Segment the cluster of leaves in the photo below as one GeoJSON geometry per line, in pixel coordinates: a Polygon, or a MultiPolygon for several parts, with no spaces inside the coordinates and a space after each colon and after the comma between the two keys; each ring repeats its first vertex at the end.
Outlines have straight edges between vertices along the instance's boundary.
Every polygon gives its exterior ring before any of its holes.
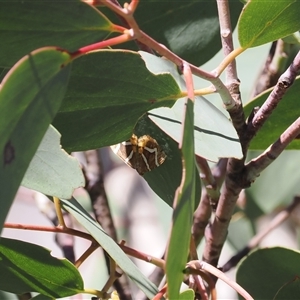
{"type": "MultiPolygon", "coordinates": [[[[0,179],[2,186],[0,193],[0,223],[2,227],[17,190],[22,185],[61,199],[62,207],[74,216],[115,262],[139,287],[150,299],[159,293],[157,287],[146,278],[122,250],[89,215],[72,196],[73,189],[84,185],[84,178],[76,160],[60,149],[59,140],[61,133],[61,145],[67,152],[88,150],[111,145],[127,140],[134,131],[138,135],[148,134],[155,137],[166,153],[167,158],[164,164],[143,176],[151,188],[170,206],[174,205],[173,226],[169,241],[165,270],[168,281],[168,299],[193,299],[195,293],[179,294],[190,245],[190,230],[193,220],[193,214],[201,196],[201,182],[195,166],[194,154],[215,162],[221,157],[232,157],[240,160],[243,155],[238,135],[231,122],[215,107],[202,97],[196,96],[194,101],[185,99],[187,87],[175,64],[164,58],[139,50],[132,39],[122,40],[127,42],[112,49],[98,50],[104,46],[113,46],[123,32],[120,21],[112,11],[101,5],[92,5],[77,0],[61,1],[10,1],[0,0],[0,37],[3,44],[0,50],[0,67],[2,83],[0,93],[0,148],[1,152],[0,179]],[[100,43],[105,40],[109,41],[106,45],[100,43]]],[[[210,59],[221,47],[216,3],[204,1],[177,2],[173,1],[140,1],[134,17],[141,29],[173,52],[191,64],[200,65],[210,59]]],[[[28,291],[35,291],[43,296],[59,298],[86,291],[80,274],[74,266],[65,260],[59,260],[50,256],[49,252],[36,245],[2,238],[0,245],[1,260],[0,265],[1,276],[0,289],[18,294],[28,291]]],[[[299,29],[300,1],[285,0],[271,3],[259,0],[250,0],[243,12],[241,3],[231,0],[230,5],[232,25],[238,24],[239,41],[242,50],[268,43],[291,34],[299,29]]],[[[286,96],[284,103],[268,120],[263,128],[250,144],[250,149],[263,149],[270,145],[299,114],[296,92],[299,84],[297,80],[286,96]]],[[[254,254],[239,268],[238,281],[257,297],[271,298],[275,294],[273,290],[265,288],[263,295],[257,287],[259,280],[257,274],[249,279],[250,269],[266,257],[278,261],[278,255],[290,256],[283,249],[274,249],[267,253],[254,254]]],[[[245,107],[245,114],[249,115],[253,108],[262,104],[271,92],[267,90],[245,107]]],[[[299,140],[295,140],[288,147],[299,150],[299,140]]],[[[280,287],[286,279],[276,282],[280,287]]],[[[292,253],[293,257],[299,258],[298,253],[292,253]]],[[[295,264],[288,267],[292,270],[296,268],[295,264]]],[[[287,277],[292,272],[287,270],[287,277]]]]}

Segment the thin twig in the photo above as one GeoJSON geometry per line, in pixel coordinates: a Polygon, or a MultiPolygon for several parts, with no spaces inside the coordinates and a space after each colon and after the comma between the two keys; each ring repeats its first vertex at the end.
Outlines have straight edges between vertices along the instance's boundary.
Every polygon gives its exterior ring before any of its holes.
{"type": "Polygon", "coordinates": [[[27,230],[39,231],[48,232],[64,233],[80,237],[89,240],[93,242],[97,242],[95,240],[90,234],[66,227],[65,228],[59,227],[42,226],[38,225],[25,224],[5,223],[4,228],[16,229],[27,230]]]}
{"type": "MultiPolygon", "coordinates": [[[[117,236],[116,231],[110,210],[109,204],[104,186],[104,177],[103,170],[100,153],[96,150],[92,150],[84,152],[86,159],[85,173],[87,181],[86,189],[90,197],[92,204],[93,210],[95,217],[98,222],[102,226],[104,230],[113,240],[117,242],[117,236]]],[[[122,299],[131,299],[131,296],[128,278],[126,276],[118,277],[114,282],[115,287],[118,293],[122,299]]],[[[106,260],[109,268],[109,262],[110,258],[105,254],[106,260]]],[[[121,269],[117,269],[120,274],[122,273],[121,269]]]]}
{"type": "Polygon", "coordinates": [[[53,197],[53,200],[55,208],[56,214],[58,219],[58,223],[60,223],[57,225],[63,227],[61,228],[66,228],[66,226],[63,216],[61,208],[60,201],[57,197],[53,197]]]}
{"type": "Polygon", "coordinates": [[[272,91],[267,99],[262,106],[256,113],[253,118],[251,122],[248,123],[247,140],[250,141],[257,132],[262,126],[269,117],[280,101],[286,93],[293,83],[297,75],[300,70],[300,50],[289,67],[280,77],[276,85],[272,91]]]}
{"type": "MultiPolygon", "coordinates": [[[[165,47],[165,46],[160,44],[145,33],[139,29],[138,25],[135,21],[132,13],[108,1],[101,1],[102,4],[105,5],[124,18],[127,22],[131,28],[128,32],[130,32],[130,37],[133,39],[137,39],[138,41],[154,50],[161,55],[165,57],[174,63],[180,68],[182,69],[184,62],[184,60],[165,47]]],[[[235,102],[232,97],[227,88],[219,78],[220,74],[215,72],[207,72],[191,64],[189,64],[191,71],[193,74],[211,82],[214,86],[216,90],[219,94],[226,108],[229,110],[235,106],[235,102]]],[[[236,53],[232,52],[233,55],[228,56],[228,59],[223,64],[223,69],[240,53],[238,52],[236,53]]]]}
{"type": "MultiPolygon", "coordinates": [[[[226,108],[230,115],[233,124],[240,138],[245,130],[245,118],[241,100],[240,92],[239,87],[240,83],[237,74],[236,64],[235,59],[230,59],[230,62],[227,66],[225,70],[226,78],[226,85],[231,95],[235,105],[226,108]]],[[[223,53],[226,60],[232,55],[235,57],[243,51],[244,49],[239,48],[234,50],[232,35],[231,21],[230,17],[229,2],[226,0],[217,0],[218,13],[219,17],[220,27],[220,31],[222,46],[223,53]]],[[[221,69],[217,72],[220,73],[221,69]]],[[[225,64],[223,62],[221,65],[225,64]]]]}
{"type": "Polygon", "coordinates": [[[95,243],[91,243],[90,247],[77,259],[74,265],[77,267],[75,268],[79,268],[84,261],[98,248],[99,248],[99,245],[95,243]]]}
{"type": "MultiPolygon", "coordinates": [[[[34,197],[36,202],[39,209],[51,223],[55,226],[59,226],[59,221],[58,216],[56,212],[55,207],[53,202],[49,200],[49,198],[44,195],[40,193],[34,193],[34,197]]],[[[55,233],[55,241],[60,249],[62,250],[64,257],[74,264],[75,261],[74,240],[75,242],[74,236],[61,233],[55,233]]],[[[59,217],[64,221],[64,227],[72,228],[73,224],[71,216],[67,211],[61,211],[59,204],[58,208],[59,212],[63,215],[59,217]]]]}
{"type": "Polygon", "coordinates": [[[281,135],[277,141],[270,146],[260,155],[254,159],[251,160],[246,166],[246,177],[248,182],[254,182],[261,172],[273,162],[286,148],[300,133],[300,116],[296,121],[289,126],[281,135]]]}
{"type": "Polygon", "coordinates": [[[263,67],[260,75],[258,76],[254,91],[252,93],[252,98],[256,96],[269,88],[273,87],[275,85],[279,78],[286,68],[289,57],[293,48],[293,45],[287,43],[280,39],[280,40],[273,42],[266,61],[264,67],[263,67]]]}
{"type": "Polygon", "coordinates": [[[205,262],[200,262],[200,269],[202,269],[204,271],[208,272],[213,275],[217,277],[226,283],[230,286],[244,298],[244,299],[249,300],[253,300],[253,299],[250,294],[246,291],[238,284],[234,281],[230,279],[222,272],[218,269],[211,265],[205,262]]]}
{"type": "Polygon", "coordinates": [[[217,185],[216,181],[212,174],[211,170],[208,164],[207,160],[199,156],[196,156],[196,161],[198,166],[200,170],[200,177],[205,187],[208,194],[212,199],[217,197],[218,199],[219,195],[218,191],[216,191],[217,185]]]}
{"type": "Polygon", "coordinates": [[[293,211],[300,203],[300,196],[295,196],[292,203],[289,205],[275,216],[268,225],[268,226],[259,232],[253,237],[252,238],[245,247],[236,254],[229,259],[228,262],[226,262],[222,268],[221,268],[223,272],[226,272],[237,265],[242,258],[246,256],[249,252],[258,246],[259,244],[263,239],[263,238],[289,218],[293,211]]]}
{"type": "Polygon", "coordinates": [[[215,211],[215,209],[219,200],[220,188],[224,180],[226,171],[227,159],[222,158],[224,159],[220,159],[216,166],[212,170],[212,175],[216,183],[216,187],[213,193],[208,194],[208,190],[206,189],[202,191],[201,201],[200,201],[199,205],[194,214],[193,228],[192,230],[194,239],[197,246],[203,238],[205,229],[209,221],[211,215],[212,207],[215,211]]]}

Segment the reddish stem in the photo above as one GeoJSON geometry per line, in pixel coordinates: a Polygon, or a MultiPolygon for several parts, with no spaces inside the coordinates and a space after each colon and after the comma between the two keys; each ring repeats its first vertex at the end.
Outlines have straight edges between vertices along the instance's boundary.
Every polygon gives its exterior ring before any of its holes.
{"type": "Polygon", "coordinates": [[[74,59],[80,56],[96,50],[100,50],[100,49],[115,45],[130,41],[131,40],[133,39],[130,34],[126,33],[123,34],[119,36],[106,40],[99,42],[83,47],[76,51],[71,54],[72,59],[74,59]]]}

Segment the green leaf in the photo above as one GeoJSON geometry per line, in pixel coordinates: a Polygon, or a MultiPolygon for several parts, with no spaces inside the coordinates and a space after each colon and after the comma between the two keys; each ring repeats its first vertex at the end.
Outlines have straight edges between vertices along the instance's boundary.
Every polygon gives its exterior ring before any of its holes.
{"type": "Polygon", "coordinates": [[[276,295],[275,300],[280,299],[284,299],[284,300],[288,299],[292,299],[293,300],[295,296],[300,294],[300,280],[299,276],[295,276],[292,281],[291,281],[284,285],[282,287],[278,292],[276,295]]]}
{"type": "Polygon", "coordinates": [[[10,71],[3,80],[0,92],[0,111],[1,115],[0,122],[0,180],[2,187],[0,191],[0,226],[2,226],[13,199],[29,164],[41,141],[49,125],[59,108],[66,89],[70,70],[70,56],[67,52],[53,48],[44,48],[33,52],[20,60],[10,71]]]}
{"type": "Polygon", "coordinates": [[[65,200],[61,199],[64,208],[90,233],[101,246],[111,257],[122,270],[128,275],[130,279],[134,281],[149,298],[154,297],[158,291],[154,284],[148,280],[146,276],[144,276],[134,264],[121,249],[118,244],[115,243],[110,236],[108,236],[106,232],[104,232],[102,228],[82,207],[76,200],[77,199],[72,198],[71,200],[65,200]]]}
{"type": "Polygon", "coordinates": [[[60,139],[61,135],[59,133],[53,126],[50,125],[38,148],[26,172],[21,185],[40,192],[50,196],[54,196],[67,199],[71,198],[73,193],[74,189],[84,186],[85,180],[79,163],[77,159],[67,154],[60,146],[60,139]]]}
{"type": "MultiPolygon", "coordinates": [[[[174,78],[167,71],[156,75],[149,71],[145,65],[145,60],[140,54],[130,51],[102,50],[79,58],[74,62],[68,90],[61,108],[53,123],[62,135],[62,145],[68,151],[77,151],[103,147],[121,142],[129,138],[138,119],[150,109],[162,106],[172,106],[177,98],[181,97],[181,92],[174,78]]],[[[159,62],[168,66],[168,61],[158,57],[159,62]]]]}
{"type": "MultiPolygon", "coordinates": [[[[242,158],[242,152],[239,140],[236,132],[232,124],[216,107],[211,104],[203,97],[196,97],[195,104],[195,122],[194,126],[195,146],[195,153],[200,156],[212,161],[218,161],[218,158],[223,157],[229,157],[242,158]]],[[[182,99],[177,101],[171,109],[165,108],[160,108],[149,111],[149,118],[154,122],[177,142],[179,142],[181,138],[181,123],[184,100],[182,99]]]]}
{"type": "Polygon", "coordinates": [[[48,249],[29,243],[17,240],[7,239],[2,237],[0,241],[0,289],[2,290],[19,294],[26,292],[37,292],[50,297],[60,298],[76,294],[83,291],[83,281],[79,272],[67,259],[60,259],[53,257],[48,249]]]}
{"type": "Polygon", "coordinates": [[[195,294],[194,290],[190,289],[186,290],[184,292],[180,293],[179,298],[179,300],[193,300],[195,296],[195,294]]]}
{"type": "MultiPolygon", "coordinates": [[[[290,125],[298,118],[300,114],[299,99],[300,79],[299,75],[287,92],[284,97],[273,111],[271,115],[264,124],[257,134],[253,139],[250,144],[250,150],[256,150],[265,149],[271,144],[275,142],[279,137],[287,128],[290,125]]],[[[256,97],[244,107],[246,117],[248,115],[249,115],[254,107],[261,107],[270,94],[271,88],[256,97]]],[[[300,140],[295,138],[289,145],[286,149],[300,149],[300,140]]]]}
{"type": "MultiPolygon", "coordinates": [[[[147,182],[153,191],[172,208],[175,195],[177,189],[180,184],[182,175],[182,166],[181,153],[178,147],[178,143],[171,138],[151,121],[145,114],[138,122],[133,132],[140,136],[147,134],[155,138],[160,146],[167,156],[165,162],[158,168],[156,168],[150,172],[145,173],[143,177],[147,182]]],[[[197,177],[196,185],[195,208],[199,204],[201,192],[201,185],[199,177],[197,177]]]]}
{"type": "Polygon", "coordinates": [[[173,224],[169,243],[166,256],[166,272],[168,288],[168,295],[169,299],[178,299],[180,287],[183,279],[183,271],[186,264],[189,251],[194,208],[194,201],[196,194],[196,177],[199,176],[195,168],[194,137],[193,133],[194,119],[194,112],[193,114],[194,103],[188,98],[186,105],[182,143],[180,148],[182,152],[182,161],[184,172],[183,172],[181,185],[178,189],[175,201],[175,206],[173,214],[173,224]]]}
{"type": "Polygon", "coordinates": [[[102,40],[108,35],[111,30],[111,23],[95,8],[82,1],[76,0],[61,1],[27,0],[18,0],[12,1],[0,0],[0,39],[3,43],[0,49],[0,66],[11,67],[19,58],[36,49],[45,46],[57,46],[70,51],[74,51],[83,46],[91,44],[102,40]]]}
{"type": "MultiPolygon", "coordinates": [[[[167,0],[169,1],[146,0],[141,0],[135,13],[134,16],[138,24],[143,31],[148,34],[157,41],[167,47],[185,60],[197,65],[202,65],[215,55],[221,48],[220,32],[217,6],[215,1],[199,0],[189,1],[167,0]]],[[[235,0],[229,0],[232,27],[235,27],[240,13],[242,9],[242,4],[235,0]]],[[[100,8],[110,19],[111,13],[107,9],[100,8]]],[[[132,43],[132,50],[138,50],[136,46],[132,43]]],[[[122,5],[127,1],[119,1],[122,5]]],[[[124,48],[121,44],[116,46],[124,48]]],[[[128,47],[128,43],[124,46],[128,47]]]]}
{"type": "Polygon", "coordinates": [[[236,278],[238,283],[248,292],[249,292],[254,299],[280,299],[285,300],[298,298],[300,287],[299,277],[300,259],[300,253],[289,249],[278,247],[273,247],[275,248],[260,249],[253,252],[241,262],[238,268],[236,278]]]}
{"type": "Polygon", "coordinates": [[[300,10],[300,0],[287,0],[273,1],[271,6],[269,1],[261,0],[249,0],[247,3],[240,17],[238,24],[238,33],[240,45],[244,48],[255,47],[287,36],[299,30],[300,28],[300,20],[299,16],[300,10]]]}

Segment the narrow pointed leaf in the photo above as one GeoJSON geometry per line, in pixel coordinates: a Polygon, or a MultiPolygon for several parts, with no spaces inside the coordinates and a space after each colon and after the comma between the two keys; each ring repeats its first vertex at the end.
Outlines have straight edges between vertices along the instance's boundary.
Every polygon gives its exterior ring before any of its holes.
{"type": "Polygon", "coordinates": [[[187,259],[190,245],[191,231],[194,209],[194,201],[196,193],[196,177],[199,176],[195,166],[194,141],[193,129],[194,121],[194,115],[193,110],[194,106],[192,101],[188,99],[186,106],[184,125],[182,142],[181,146],[183,170],[181,186],[178,189],[175,201],[175,206],[172,220],[173,224],[170,239],[166,256],[166,272],[168,288],[168,295],[169,299],[180,299],[179,293],[180,287],[183,280],[183,271],[187,262],[187,259]]]}
{"type": "Polygon", "coordinates": [[[147,277],[143,275],[130,259],[128,257],[106,232],[104,232],[102,228],[83,208],[76,200],[77,199],[72,198],[71,200],[61,200],[64,208],[90,233],[101,246],[111,257],[122,270],[128,275],[130,279],[134,281],[145,294],[150,298],[154,297],[158,291],[155,285],[147,279],[147,277]]]}

